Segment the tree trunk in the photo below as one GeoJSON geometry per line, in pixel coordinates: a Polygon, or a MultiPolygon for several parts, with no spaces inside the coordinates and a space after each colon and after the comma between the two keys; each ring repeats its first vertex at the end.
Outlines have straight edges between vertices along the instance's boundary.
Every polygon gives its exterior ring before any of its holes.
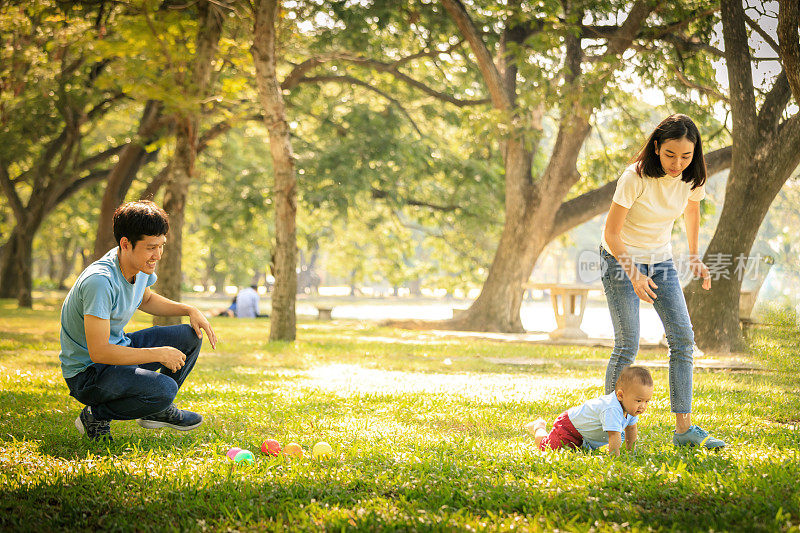
{"type": "MultiPolygon", "coordinates": [[[[738,306],[742,280],[735,272],[736,265],[749,254],[761,222],[772,200],[772,196],[763,195],[756,198],[733,189],[726,196],[717,229],[705,253],[704,261],[713,272],[711,291],[702,290],[700,280],[693,280],[684,290],[692,320],[697,343],[701,349],[720,352],[743,351],[745,346],[739,321],[738,306]],[[718,277],[715,273],[719,267],[722,271],[718,277]],[[754,221],[749,225],[743,221],[754,221]]],[[[740,171],[744,176],[759,176],[758,170],[754,166],[740,171]]]]}
{"type": "Polygon", "coordinates": [[[739,319],[739,301],[742,279],[736,267],[746,261],[762,223],[775,197],[800,163],[800,151],[789,147],[800,145],[800,117],[794,116],[790,123],[785,125],[781,134],[782,139],[793,138],[794,142],[780,143],[770,136],[759,136],[762,142],[755,146],[755,156],[743,168],[734,167],[729,178],[722,212],[715,232],[704,255],[704,261],[712,271],[712,286],[710,291],[701,290],[701,280],[693,280],[684,290],[694,329],[697,344],[702,350],[718,352],[743,351],[745,346],[739,319]],[[717,280],[713,274],[718,270],[725,271],[725,277],[721,274],[717,280]]]}
{"type": "MultiPolygon", "coordinates": [[[[198,4],[201,22],[196,39],[196,50],[191,81],[186,94],[196,105],[195,111],[188,113],[184,112],[176,114],[176,147],[171,169],[171,174],[165,194],[163,207],[170,217],[170,231],[168,237],[168,243],[161,261],[157,291],[166,297],[179,302],[181,298],[182,264],[182,236],[189,185],[193,176],[198,143],[197,133],[200,101],[207,92],[212,67],[221,34],[223,16],[211,2],[205,0],[198,4]]],[[[181,323],[181,317],[154,317],[153,323],[157,325],[172,325],[181,323]]]]}
{"type": "Polygon", "coordinates": [[[98,259],[116,245],[113,230],[113,213],[118,206],[123,203],[126,195],[147,154],[145,150],[147,144],[151,143],[156,135],[163,105],[156,101],[150,100],[146,103],[137,133],[139,139],[127,145],[121,152],[117,163],[109,174],[108,180],[101,203],[101,207],[94,247],[94,260],[98,259]]]}
{"type": "Polygon", "coordinates": [[[69,239],[61,254],[60,268],[56,279],[57,285],[57,289],[62,290],[66,289],[66,285],[65,282],[67,278],[72,273],[78,251],[73,239],[69,239]]]}
{"type": "Polygon", "coordinates": [[[279,6],[277,0],[259,0],[254,4],[255,20],[251,52],[254,59],[259,98],[265,114],[265,124],[269,133],[269,142],[275,176],[274,201],[276,216],[276,244],[274,250],[274,265],[275,287],[272,296],[272,308],[269,341],[281,340],[288,341],[296,339],[296,321],[295,306],[297,286],[296,261],[296,179],[289,127],[286,119],[281,87],[277,79],[275,43],[276,32],[275,23],[279,6]]]}
{"type": "Polygon", "coordinates": [[[733,143],[731,172],[728,179],[723,209],[717,228],[703,259],[712,271],[712,289],[708,292],[701,290],[699,280],[692,281],[684,290],[698,346],[705,351],[725,352],[743,350],[745,345],[739,322],[739,300],[742,280],[736,269],[738,263],[747,259],[762,222],[773,200],[800,162],[800,112],[780,123],[791,93],[786,71],[781,72],[771,89],[763,99],[760,112],[755,105],[757,101],[752,80],[751,59],[742,4],[736,0],[723,0],[722,5],[723,34],[726,51],[726,61],[731,87],[732,137],[733,143]],[[714,280],[716,270],[724,271],[726,276],[714,280]]]}
{"type": "Polygon", "coordinates": [[[33,239],[40,224],[33,224],[24,226],[19,225],[15,226],[9,238],[7,250],[3,258],[3,263],[0,267],[2,274],[0,278],[0,298],[17,298],[19,307],[32,308],[32,257],[33,239]]]}
{"type": "MultiPolygon", "coordinates": [[[[48,248],[47,253],[47,264],[46,275],[48,279],[51,283],[56,281],[58,268],[57,263],[56,254],[52,248],[48,248]]],[[[36,273],[34,269],[34,277],[36,277],[36,273]]]]}
{"type": "MultiPolygon", "coordinates": [[[[560,90],[561,116],[557,138],[548,164],[540,180],[532,182],[531,163],[534,150],[526,146],[527,131],[522,118],[523,114],[516,101],[516,68],[511,55],[500,53],[506,59],[501,73],[494,63],[480,33],[469,16],[463,3],[457,0],[442,0],[443,5],[470,46],[496,110],[510,115],[511,119],[506,125],[510,131],[504,147],[505,187],[505,221],[501,238],[486,280],[479,296],[468,309],[453,319],[445,322],[445,326],[459,329],[506,332],[523,332],[519,313],[523,295],[523,284],[527,281],[540,254],[552,236],[560,206],[569,191],[580,179],[576,164],[582,146],[590,131],[590,119],[595,104],[589,103],[587,93],[602,92],[610,76],[601,73],[594,78],[583,78],[581,65],[583,57],[580,35],[566,33],[565,40],[564,88],[560,90]]],[[[645,1],[636,0],[625,21],[608,43],[606,54],[619,60],[655,6],[645,1]]],[[[506,27],[502,43],[520,45],[527,35],[514,27],[506,27]]],[[[564,6],[570,16],[582,21],[583,15],[579,3],[565,2],[564,6]]],[[[516,14],[519,10],[520,2],[510,2],[509,9],[516,14]]]]}
{"type": "Polygon", "coordinates": [[[529,277],[535,261],[545,244],[540,236],[533,235],[524,218],[515,220],[506,220],[498,247],[487,277],[480,294],[470,308],[449,322],[450,326],[462,330],[501,332],[524,332],[519,312],[521,305],[523,292],[522,285],[529,277]]]}
{"type": "MultiPolygon", "coordinates": [[[[173,172],[168,183],[164,198],[163,208],[169,215],[170,228],[168,238],[168,244],[161,259],[158,272],[157,292],[165,297],[175,301],[181,301],[182,263],[182,233],[185,217],[185,206],[188,194],[188,190],[194,168],[196,137],[196,119],[192,117],[182,117],[177,126],[176,145],[172,168],[173,172]]],[[[181,323],[181,317],[163,316],[155,316],[153,320],[154,325],[175,325],[181,323]]]]}

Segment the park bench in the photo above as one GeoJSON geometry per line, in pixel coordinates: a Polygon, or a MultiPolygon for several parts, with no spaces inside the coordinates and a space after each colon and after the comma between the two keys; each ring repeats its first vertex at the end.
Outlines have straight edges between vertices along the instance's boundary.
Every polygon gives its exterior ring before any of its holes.
{"type": "Polygon", "coordinates": [[[327,305],[320,305],[315,306],[317,310],[318,314],[318,320],[332,320],[332,314],[333,306],[327,305]]]}

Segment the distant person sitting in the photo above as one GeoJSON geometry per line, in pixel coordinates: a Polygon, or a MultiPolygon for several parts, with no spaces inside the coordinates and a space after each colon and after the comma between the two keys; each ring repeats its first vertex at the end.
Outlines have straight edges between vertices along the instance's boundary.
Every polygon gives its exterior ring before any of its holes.
{"type": "Polygon", "coordinates": [[[237,305],[236,304],[237,297],[234,297],[229,307],[225,308],[217,308],[210,311],[206,313],[206,317],[215,317],[220,316],[235,317],[237,305]]]}
{"type": "Polygon", "coordinates": [[[242,289],[238,294],[235,301],[235,316],[239,318],[255,318],[259,316],[259,302],[260,298],[256,289],[258,285],[251,285],[250,287],[242,289]]]}

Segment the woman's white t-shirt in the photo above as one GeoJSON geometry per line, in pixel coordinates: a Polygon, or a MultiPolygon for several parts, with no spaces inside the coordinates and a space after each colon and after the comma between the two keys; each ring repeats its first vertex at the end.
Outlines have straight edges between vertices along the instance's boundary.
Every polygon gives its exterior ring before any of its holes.
{"type": "MultiPolygon", "coordinates": [[[[668,260],[672,257],[671,234],[675,222],[685,210],[689,200],[699,201],[705,198],[705,186],[691,190],[692,184],[681,181],[681,176],[673,177],[667,174],[659,178],[638,175],[633,163],[623,173],[617,183],[613,201],[621,206],[630,209],[623,224],[620,236],[634,262],[645,264],[652,264],[668,260]]],[[[605,249],[611,251],[603,235],[602,245],[605,249]]]]}

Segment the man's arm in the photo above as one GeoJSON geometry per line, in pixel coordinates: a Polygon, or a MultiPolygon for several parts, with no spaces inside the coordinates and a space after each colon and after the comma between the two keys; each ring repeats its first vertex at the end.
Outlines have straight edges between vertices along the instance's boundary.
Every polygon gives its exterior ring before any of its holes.
{"type": "Polygon", "coordinates": [[[149,314],[157,316],[188,316],[190,320],[190,324],[200,339],[202,336],[202,331],[205,331],[212,348],[215,348],[217,340],[216,335],[207,318],[196,308],[190,305],[173,301],[154,292],[147,288],[143,296],[139,309],[149,314]]]}
{"type": "Polygon", "coordinates": [[[635,447],[635,443],[638,435],[637,424],[626,426],[625,431],[625,439],[626,447],[628,451],[633,451],[635,447]]]}
{"type": "Polygon", "coordinates": [[[160,363],[174,372],[185,365],[185,354],[174,347],[135,348],[110,344],[110,320],[86,314],[84,318],[85,333],[89,355],[93,362],[112,365],[135,365],[156,362],[160,363]]]}

